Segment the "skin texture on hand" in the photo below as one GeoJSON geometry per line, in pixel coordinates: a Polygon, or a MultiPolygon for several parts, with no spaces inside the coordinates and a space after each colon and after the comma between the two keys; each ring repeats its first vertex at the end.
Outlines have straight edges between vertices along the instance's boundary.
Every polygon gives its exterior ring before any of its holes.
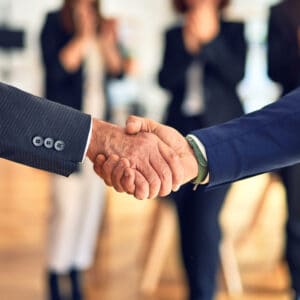
{"type": "Polygon", "coordinates": [[[107,185],[111,185],[115,187],[117,191],[123,191],[120,185],[116,184],[123,176],[131,187],[127,192],[133,193],[140,199],[156,197],[160,193],[165,196],[171,192],[173,182],[177,185],[181,183],[183,179],[183,168],[179,157],[174,150],[158,138],[155,134],[142,132],[135,135],[128,135],[123,128],[106,122],[94,119],[91,140],[88,150],[87,155],[94,164],[94,168],[97,174],[101,176],[105,181],[107,185]],[[104,159],[108,158],[109,164],[100,164],[96,159],[99,154],[103,155],[104,159]],[[115,161],[119,164],[114,169],[108,170],[107,167],[113,165],[115,161]],[[125,169],[129,169],[129,173],[128,178],[122,174],[125,169]],[[130,174],[134,171],[134,177],[130,174]],[[134,181],[134,191],[133,188],[133,179],[134,181]]]}
{"type": "MultiPolygon", "coordinates": [[[[158,123],[152,120],[133,116],[130,116],[127,121],[126,128],[126,133],[133,135],[144,133],[145,134],[153,134],[176,152],[180,159],[181,164],[183,167],[182,182],[181,180],[180,185],[190,181],[196,177],[198,173],[198,164],[192,149],[184,137],[175,129],[158,123]]],[[[133,195],[136,196],[136,189],[138,188],[139,180],[139,175],[130,167],[130,163],[126,160],[119,159],[119,157],[115,155],[110,157],[106,160],[104,156],[98,155],[96,162],[97,167],[96,171],[100,172],[103,176],[112,178],[112,184],[120,192],[124,191],[133,195]]],[[[172,182],[173,190],[177,190],[179,187],[177,182],[172,182]]],[[[160,190],[158,195],[163,196],[166,194],[160,190]]]]}

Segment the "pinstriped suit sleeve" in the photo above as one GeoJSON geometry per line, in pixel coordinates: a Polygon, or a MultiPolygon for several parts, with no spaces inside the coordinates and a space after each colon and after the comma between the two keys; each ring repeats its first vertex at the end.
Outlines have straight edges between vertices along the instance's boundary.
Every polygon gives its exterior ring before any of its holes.
{"type": "Polygon", "coordinates": [[[0,157],[30,166],[48,171],[66,176],[75,171],[84,154],[91,124],[91,117],[73,109],[32,95],[10,86],[0,83],[0,157]],[[54,141],[62,141],[64,146],[63,150],[58,151],[53,147],[48,148],[43,145],[38,147],[34,145],[33,140],[37,136],[42,138],[43,140],[49,138],[54,141]]]}
{"type": "Polygon", "coordinates": [[[193,131],[192,134],[199,138],[206,150],[210,180],[208,187],[217,186],[262,173],[271,171],[300,162],[300,89],[298,89],[273,104],[267,106],[263,109],[223,124],[200,130],[193,131]]]}

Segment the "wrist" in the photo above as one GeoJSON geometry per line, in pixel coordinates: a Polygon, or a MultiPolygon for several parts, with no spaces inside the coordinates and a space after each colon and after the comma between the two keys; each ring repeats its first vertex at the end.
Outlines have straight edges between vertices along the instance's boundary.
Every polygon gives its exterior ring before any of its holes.
{"type": "Polygon", "coordinates": [[[197,162],[198,170],[198,171],[195,177],[192,178],[194,178],[193,181],[195,184],[199,184],[203,182],[207,176],[208,174],[208,167],[207,160],[204,154],[201,150],[197,143],[192,136],[188,135],[186,138],[186,139],[188,142],[194,153],[194,156],[197,162]]]}
{"type": "Polygon", "coordinates": [[[92,121],[92,129],[90,141],[87,152],[87,156],[93,163],[95,160],[97,155],[101,153],[102,154],[104,154],[105,150],[106,138],[107,126],[106,122],[101,121],[93,118],[92,121]]]}
{"type": "Polygon", "coordinates": [[[98,154],[102,154],[106,157],[114,153],[115,147],[120,143],[121,139],[121,135],[124,133],[120,127],[116,125],[100,120],[92,118],[92,127],[91,138],[90,143],[88,147],[87,154],[88,158],[93,162],[94,162],[98,154]]]}

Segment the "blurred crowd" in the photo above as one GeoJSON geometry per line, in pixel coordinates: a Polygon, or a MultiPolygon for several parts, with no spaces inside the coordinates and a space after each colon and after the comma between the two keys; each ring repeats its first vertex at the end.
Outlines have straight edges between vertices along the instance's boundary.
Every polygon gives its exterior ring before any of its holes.
{"type": "MultiPolygon", "coordinates": [[[[230,4],[230,0],[170,0],[176,14],[176,22],[165,31],[163,56],[156,59],[162,63],[156,78],[159,86],[169,93],[168,107],[161,107],[164,122],[185,134],[196,128],[211,126],[238,117],[244,113],[243,103],[237,89],[245,76],[248,46],[245,36],[245,23],[228,20],[224,13],[230,4]]],[[[146,111],[138,92],[139,62],[127,41],[121,35],[121,22],[116,18],[108,18],[102,13],[100,0],[64,0],[59,10],[48,13],[41,31],[40,42],[44,72],[44,93],[47,98],[90,114],[95,117],[123,125],[129,114],[145,115],[146,111]]],[[[94,176],[91,164],[86,162],[78,172],[67,179],[56,175],[52,175],[51,184],[52,188],[51,217],[49,228],[46,279],[49,300],[63,300],[59,282],[67,277],[70,283],[69,299],[76,300],[84,299],[82,288],[82,272],[88,269],[93,263],[96,241],[103,214],[105,198],[105,186],[94,176]]],[[[177,192],[158,201],[171,201],[175,205],[179,223],[181,250],[189,291],[189,300],[213,300],[216,291],[219,266],[219,248],[222,234],[219,222],[219,216],[230,185],[207,191],[200,186],[195,192],[191,184],[187,184],[177,192]]],[[[300,2],[296,0],[286,0],[270,9],[267,43],[267,69],[269,78],[281,86],[283,95],[297,87],[300,81],[300,2]]],[[[288,212],[285,253],[291,277],[291,285],[296,299],[300,299],[300,199],[300,166],[296,165],[277,172],[286,190],[288,212]]]]}

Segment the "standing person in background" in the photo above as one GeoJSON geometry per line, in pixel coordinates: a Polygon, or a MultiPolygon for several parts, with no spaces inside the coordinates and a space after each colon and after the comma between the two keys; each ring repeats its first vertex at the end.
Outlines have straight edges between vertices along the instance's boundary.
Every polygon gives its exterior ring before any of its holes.
{"type": "MultiPolygon", "coordinates": [[[[268,73],[270,78],[282,86],[282,95],[285,95],[300,85],[300,4],[299,0],[286,0],[281,3],[271,8],[269,23],[268,46],[268,73]]],[[[300,299],[300,256],[299,258],[300,249],[300,163],[283,169],[279,172],[286,190],[286,194],[288,210],[288,218],[286,226],[286,257],[291,276],[292,286],[295,292],[295,300],[300,299]]]]}
{"type": "MultiPolygon", "coordinates": [[[[159,76],[159,84],[171,93],[171,100],[167,108],[166,124],[175,128],[185,135],[195,128],[205,127],[229,120],[242,114],[243,110],[236,91],[237,85],[243,78],[245,69],[246,47],[243,24],[222,21],[222,11],[227,6],[229,1],[223,0],[173,0],[176,11],[184,16],[179,25],[171,28],[166,32],[165,49],[162,66],[159,76]]],[[[216,286],[216,276],[219,264],[219,244],[221,236],[219,221],[219,213],[229,187],[228,185],[211,191],[206,192],[200,187],[194,192],[191,185],[185,185],[178,192],[171,195],[176,204],[180,225],[182,254],[190,290],[190,300],[212,300],[216,286]]]]}
{"type": "MultiPolygon", "coordinates": [[[[117,77],[122,76],[125,64],[119,50],[117,39],[116,21],[111,19],[104,19],[100,12],[100,3],[95,0],[65,0],[61,9],[56,12],[49,13],[42,31],[41,38],[43,60],[45,68],[46,86],[46,96],[61,103],[90,114],[94,117],[102,119],[105,114],[105,100],[103,90],[104,73],[117,77]]],[[[63,300],[60,285],[61,278],[66,276],[70,281],[72,300],[82,299],[82,295],[80,283],[80,272],[87,269],[92,263],[96,240],[104,202],[105,192],[104,186],[93,173],[92,165],[87,161],[78,172],[67,179],[59,176],[53,176],[53,208],[50,225],[48,263],[48,274],[49,300],[63,300]]]]}

